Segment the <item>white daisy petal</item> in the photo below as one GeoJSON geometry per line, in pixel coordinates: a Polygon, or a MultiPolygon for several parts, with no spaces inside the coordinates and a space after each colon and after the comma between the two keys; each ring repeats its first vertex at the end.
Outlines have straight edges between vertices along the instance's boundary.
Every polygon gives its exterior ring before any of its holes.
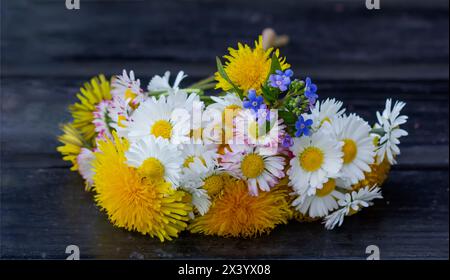
{"type": "Polygon", "coordinates": [[[402,102],[396,101],[392,109],[392,103],[391,99],[387,99],[385,109],[381,115],[378,111],[377,116],[378,122],[376,126],[382,128],[386,134],[379,139],[379,145],[377,149],[377,163],[379,164],[383,161],[386,156],[390,164],[395,164],[396,162],[395,157],[399,155],[400,151],[397,145],[400,143],[399,138],[403,137],[408,135],[407,131],[399,128],[399,126],[407,122],[408,117],[404,115],[400,115],[401,110],[405,107],[406,103],[402,102]]]}
{"type": "Polygon", "coordinates": [[[345,194],[345,198],[339,200],[337,204],[341,207],[324,218],[324,222],[326,229],[330,230],[337,226],[341,226],[344,220],[344,217],[350,214],[350,208],[354,211],[359,211],[363,208],[370,207],[373,203],[373,199],[382,199],[381,190],[379,187],[375,186],[371,188],[367,187],[361,188],[358,192],[354,191],[350,194],[349,193],[345,194]]]}

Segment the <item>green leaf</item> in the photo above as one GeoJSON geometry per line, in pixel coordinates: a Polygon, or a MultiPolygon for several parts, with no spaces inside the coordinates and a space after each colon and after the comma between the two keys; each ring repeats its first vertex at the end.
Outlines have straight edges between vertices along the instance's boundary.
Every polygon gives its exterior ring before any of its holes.
{"type": "Polygon", "coordinates": [[[295,124],[297,120],[297,116],[293,113],[289,111],[285,111],[279,110],[278,112],[278,116],[283,119],[285,124],[286,124],[286,128],[287,132],[291,135],[294,135],[295,131],[296,131],[295,124]]]}
{"type": "Polygon", "coordinates": [[[271,59],[271,63],[270,70],[266,79],[266,82],[269,79],[270,75],[275,73],[277,69],[278,70],[282,70],[281,65],[278,58],[274,52],[271,59]]]}
{"type": "Polygon", "coordinates": [[[264,86],[261,87],[261,88],[264,99],[272,104],[273,102],[277,100],[277,96],[276,92],[272,91],[270,87],[264,86]]]}
{"type": "Polygon", "coordinates": [[[241,90],[236,86],[234,84],[228,76],[225,71],[222,64],[220,59],[217,56],[216,58],[217,68],[219,73],[223,79],[225,79],[233,88],[235,92],[239,95],[242,100],[243,98],[243,91],[241,90]]]}
{"type": "Polygon", "coordinates": [[[280,111],[282,110],[278,111],[278,116],[282,118],[287,125],[294,125],[297,120],[297,116],[293,113],[289,111],[280,111]]]}

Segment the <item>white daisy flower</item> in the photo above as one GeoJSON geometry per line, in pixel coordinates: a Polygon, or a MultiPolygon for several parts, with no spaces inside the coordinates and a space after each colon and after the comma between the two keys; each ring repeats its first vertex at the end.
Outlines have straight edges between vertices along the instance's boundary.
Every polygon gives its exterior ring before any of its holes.
{"type": "Polygon", "coordinates": [[[151,80],[149,83],[147,88],[149,92],[167,92],[170,94],[175,93],[179,91],[179,86],[182,80],[188,76],[186,75],[185,75],[183,71],[180,71],[177,75],[173,85],[172,87],[169,82],[170,76],[170,71],[166,71],[164,75],[164,76],[155,75],[151,80]]]}
{"type": "Polygon", "coordinates": [[[369,165],[374,162],[375,150],[373,139],[370,134],[371,129],[368,123],[354,114],[353,114],[339,118],[335,118],[332,123],[327,123],[323,126],[324,130],[337,140],[343,142],[344,144],[342,148],[343,154],[343,165],[340,173],[342,178],[352,184],[354,184],[365,178],[364,172],[370,172],[371,169],[369,165]]]}
{"type": "Polygon", "coordinates": [[[179,184],[182,169],[181,168],[183,163],[180,151],[173,145],[163,138],[156,138],[152,136],[147,136],[136,142],[132,143],[129,149],[125,154],[127,162],[130,166],[135,167],[142,176],[150,180],[161,180],[163,179],[171,183],[175,189],[179,184]]]}
{"type": "Polygon", "coordinates": [[[335,118],[342,116],[345,112],[345,108],[341,109],[343,104],[344,103],[340,101],[336,101],[333,97],[333,99],[327,99],[324,101],[317,101],[315,105],[311,110],[311,113],[304,117],[313,120],[312,128],[315,130],[319,129],[321,125],[325,122],[331,122],[335,118]]]}
{"type": "Polygon", "coordinates": [[[324,184],[331,178],[336,178],[343,164],[343,154],[342,149],[343,143],[338,141],[324,133],[323,134],[322,129],[309,136],[305,136],[298,138],[294,138],[294,144],[289,148],[294,156],[290,162],[290,167],[287,173],[290,179],[289,183],[300,196],[304,197],[314,195],[317,189],[322,189],[324,184]]]}
{"type": "Polygon", "coordinates": [[[77,157],[78,170],[81,176],[82,176],[86,183],[86,189],[88,190],[92,187],[93,183],[93,177],[95,173],[93,169],[92,163],[95,158],[95,156],[94,152],[86,148],[81,148],[79,155],[77,157]]]}
{"type": "Polygon", "coordinates": [[[258,195],[258,189],[265,191],[270,191],[270,188],[276,185],[280,179],[284,177],[284,173],[285,159],[280,156],[262,154],[259,146],[247,145],[230,145],[231,151],[226,153],[221,158],[221,166],[236,177],[246,180],[248,183],[249,190],[252,195],[258,195]]]}
{"type": "Polygon", "coordinates": [[[298,196],[292,203],[292,204],[297,210],[303,214],[308,215],[313,218],[326,216],[329,212],[338,208],[337,200],[344,198],[344,194],[336,188],[336,184],[335,179],[330,179],[325,183],[324,183],[320,189],[316,189],[316,193],[314,195],[302,197],[302,195],[298,196]]]}
{"type": "Polygon", "coordinates": [[[205,110],[202,120],[203,122],[203,139],[210,143],[222,144],[230,141],[234,134],[234,117],[243,109],[243,101],[234,93],[227,93],[226,95],[221,97],[211,96],[211,98],[215,103],[210,104],[205,110]]]}
{"type": "Polygon", "coordinates": [[[180,90],[168,95],[166,99],[167,104],[173,108],[181,108],[187,110],[191,115],[194,111],[199,112],[203,110],[204,108],[204,103],[202,102],[197,94],[193,93],[188,94],[188,93],[182,90],[180,90]]]}
{"type": "Polygon", "coordinates": [[[210,195],[216,195],[220,190],[223,186],[222,174],[223,174],[225,170],[217,165],[208,167],[204,165],[202,161],[196,158],[191,165],[189,169],[184,169],[182,183],[181,185],[186,184],[184,185],[193,186],[196,188],[207,188],[210,195]]]}
{"type": "MultiPolygon", "coordinates": [[[[192,195],[192,203],[201,216],[207,213],[211,205],[211,201],[207,191],[203,188],[204,184],[204,179],[213,174],[215,166],[207,167],[199,158],[195,158],[191,164],[189,169],[184,169],[181,184],[181,188],[188,192],[192,195]]],[[[194,213],[190,214],[191,218],[194,218],[194,213]]]]}
{"type": "Polygon", "coordinates": [[[330,230],[337,226],[341,226],[344,220],[344,217],[350,215],[359,211],[363,208],[373,205],[373,199],[382,199],[381,188],[374,186],[370,188],[366,186],[365,188],[361,188],[358,192],[354,191],[350,194],[351,193],[346,193],[344,198],[340,199],[338,202],[340,209],[339,209],[327,216],[325,218],[324,222],[326,229],[330,230]]]}
{"type": "Polygon", "coordinates": [[[193,162],[196,159],[200,160],[205,167],[211,168],[217,165],[218,156],[217,151],[217,145],[212,144],[208,145],[198,144],[185,144],[180,146],[180,150],[182,154],[183,164],[183,169],[190,169],[193,162]]]}
{"type": "Polygon", "coordinates": [[[173,144],[189,143],[190,123],[190,115],[184,108],[175,108],[172,104],[174,102],[168,102],[165,96],[161,96],[159,99],[153,98],[148,99],[142,103],[140,105],[133,113],[127,129],[128,131],[128,137],[131,141],[135,141],[151,135],[157,138],[162,138],[168,140],[173,144]]]}
{"type": "Polygon", "coordinates": [[[399,138],[408,135],[408,132],[402,129],[400,129],[400,125],[407,123],[408,116],[404,115],[400,115],[400,112],[404,107],[407,103],[396,101],[391,111],[391,106],[392,102],[391,99],[387,99],[385,109],[381,115],[377,110],[377,116],[378,122],[374,128],[381,128],[385,133],[379,140],[379,146],[376,152],[377,154],[377,163],[380,164],[386,156],[390,164],[396,164],[395,157],[400,154],[400,150],[398,146],[400,143],[399,138]]]}
{"type": "Polygon", "coordinates": [[[203,109],[203,102],[201,102],[199,96],[194,93],[188,94],[188,92],[184,90],[179,88],[181,82],[186,76],[183,71],[179,71],[172,87],[169,83],[170,71],[166,71],[163,77],[156,75],[152,78],[148,86],[148,92],[166,92],[167,98],[167,103],[174,108],[183,108],[187,110],[192,113],[193,109],[199,109],[193,105],[197,103],[201,104],[201,109],[203,109]]]}
{"type": "Polygon", "coordinates": [[[260,148],[262,153],[268,155],[277,153],[281,139],[281,135],[284,135],[285,126],[282,119],[275,116],[273,116],[271,121],[267,121],[267,115],[264,114],[266,110],[261,110],[256,113],[253,110],[245,109],[238,113],[235,119],[235,128],[234,133],[236,144],[243,144],[258,145],[260,148]]]}
{"type": "Polygon", "coordinates": [[[111,87],[111,93],[113,97],[118,97],[122,99],[128,103],[133,105],[137,105],[145,99],[145,96],[140,86],[140,80],[135,78],[134,72],[131,70],[128,76],[126,69],[125,71],[124,69],[122,75],[118,75],[112,80],[111,87]]]}

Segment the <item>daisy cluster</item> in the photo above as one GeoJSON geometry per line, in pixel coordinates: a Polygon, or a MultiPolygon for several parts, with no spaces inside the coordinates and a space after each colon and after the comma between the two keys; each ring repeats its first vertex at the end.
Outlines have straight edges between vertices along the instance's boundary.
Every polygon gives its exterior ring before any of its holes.
{"type": "Polygon", "coordinates": [[[373,204],[374,199],[382,198],[380,186],[400,153],[399,139],[408,133],[399,126],[406,123],[408,117],[400,114],[406,103],[387,100],[384,111],[376,114],[377,123],[372,126],[354,113],[347,114],[342,102],[332,99],[320,100],[317,86],[310,77],[297,78],[290,66],[277,50],[264,48],[260,37],[253,47],[239,43],[237,49],[230,48],[224,64],[217,57],[217,72],[211,77],[184,88],[180,85],[187,76],[181,70],[171,83],[170,72],[154,76],[144,88],[132,70],[108,79],[101,75],[86,83],[78,95],[79,102],[69,106],[74,120],[62,126],[64,134],[58,138],[64,144],[58,148],[64,159],[72,163],[72,170],[77,170],[86,182],[86,188],[94,192],[96,201],[116,226],[154,236],[163,241],[177,236],[180,231],[187,229],[193,232],[223,236],[248,237],[268,232],[277,225],[294,218],[300,221],[322,220],[328,230],[342,224],[345,217],[373,204]]]}

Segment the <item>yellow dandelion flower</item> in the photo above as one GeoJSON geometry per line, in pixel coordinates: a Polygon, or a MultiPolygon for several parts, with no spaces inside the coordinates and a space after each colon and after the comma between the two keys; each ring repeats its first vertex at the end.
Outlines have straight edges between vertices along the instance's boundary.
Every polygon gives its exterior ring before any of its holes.
{"type": "Polygon", "coordinates": [[[247,182],[230,177],[224,177],[224,184],[223,193],[215,197],[209,210],[205,215],[197,217],[189,227],[190,231],[194,233],[202,233],[208,235],[215,235],[227,237],[254,237],[264,233],[268,233],[279,224],[286,224],[291,214],[288,202],[286,199],[287,191],[279,188],[275,188],[268,192],[260,192],[258,196],[251,196],[248,191],[247,182]]]}
{"type": "Polygon", "coordinates": [[[364,173],[365,177],[364,179],[353,185],[352,184],[352,188],[355,192],[356,191],[367,186],[375,186],[373,185],[381,186],[387,178],[391,167],[391,165],[387,159],[386,158],[379,164],[376,163],[377,161],[375,157],[375,163],[370,165],[371,170],[370,172],[366,172],[364,173]]]}
{"type": "Polygon", "coordinates": [[[71,170],[74,171],[78,170],[77,158],[81,151],[82,147],[90,147],[83,137],[75,127],[70,122],[61,126],[62,131],[63,130],[64,134],[58,137],[58,141],[59,141],[64,145],[57,147],[57,151],[59,151],[63,156],[63,160],[72,162],[71,170]]]}
{"type": "Polygon", "coordinates": [[[307,215],[308,214],[303,214],[300,212],[296,210],[294,206],[292,206],[292,202],[295,200],[296,196],[289,194],[293,193],[293,188],[288,185],[289,181],[288,175],[282,179],[280,181],[276,186],[275,188],[283,189],[285,191],[286,195],[286,200],[287,200],[291,210],[291,214],[288,219],[294,219],[300,222],[311,222],[319,220],[319,218],[312,218],[307,215]]]}
{"type": "Polygon", "coordinates": [[[110,84],[102,74],[97,77],[92,78],[90,82],[85,83],[84,87],[80,88],[80,93],[77,94],[78,102],[70,106],[69,109],[74,119],[73,126],[80,131],[84,138],[89,141],[93,141],[95,137],[95,126],[93,123],[94,117],[93,113],[96,108],[95,106],[102,101],[111,99],[110,84]]]}
{"type": "Polygon", "coordinates": [[[185,191],[174,190],[169,182],[162,180],[145,180],[135,168],[130,167],[126,164],[125,152],[129,146],[128,141],[119,139],[114,132],[113,141],[108,139],[99,142],[99,150],[96,155],[93,165],[95,173],[94,178],[94,188],[97,193],[95,199],[99,206],[106,211],[110,220],[115,226],[157,237],[162,241],[171,240],[187,227],[188,215],[192,210],[190,199],[185,191]]]}
{"type": "MultiPolygon", "coordinates": [[[[271,57],[273,49],[264,50],[262,43],[262,36],[259,36],[258,41],[255,41],[255,47],[252,49],[249,45],[238,43],[238,49],[229,48],[229,55],[223,56],[226,60],[224,67],[224,70],[231,82],[246,94],[251,89],[255,89],[260,95],[262,84],[266,82],[270,71],[271,63],[271,57]]],[[[216,71],[215,76],[217,83],[215,88],[227,91],[231,90],[234,87],[216,71]]],[[[279,59],[282,70],[289,69],[290,65],[286,63],[286,58],[279,58],[279,51],[278,49],[273,52],[279,59]]]]}

